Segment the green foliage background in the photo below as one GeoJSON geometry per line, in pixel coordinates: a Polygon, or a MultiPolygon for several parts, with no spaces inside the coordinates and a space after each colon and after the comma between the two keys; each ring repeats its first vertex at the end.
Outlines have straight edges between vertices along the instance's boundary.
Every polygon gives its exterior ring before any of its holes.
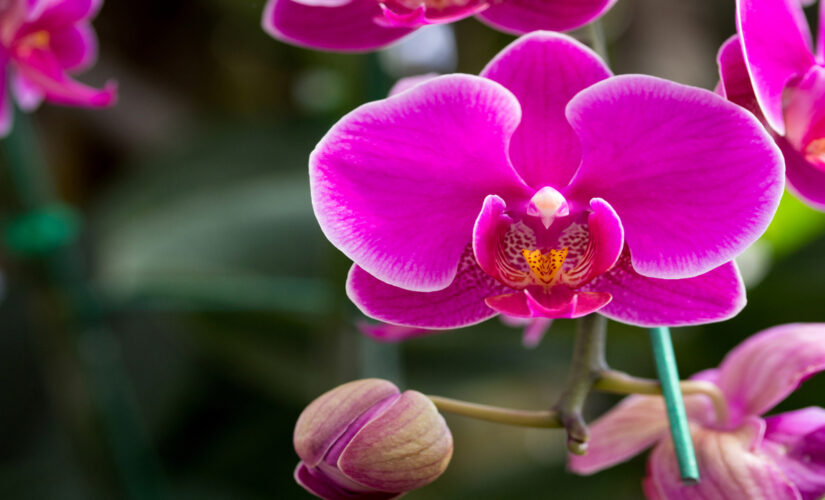
{"type": "MultiPolygon", "coordinates": [[[[46,106],[33,117],[60,194],[83,214],[82,251],[90,281],[103,298],[109,331],[75,336],[54,323],[63,313],[49,298],[49,286],[35,264],[3,252],[6,296],[0,311],[0,499],[270,499],[309,498],[291,479],[297,459],[291,447],[291,429],[302,407],[318,394],[344,381],[363,376],[384,376],[407,388],[494,404],[543,409],[559,394],[572,344],[572,322],[558,321],[538,349],[523,349],[519,332],[493,320],[474,328],[418,339],[399,346],[375,344],[358,334],[353,323],[361,318],[342,292],[348,262],[324,240],[311,214],[306,173],[307,156],[318,139],[337,118],[363,101],[383,96],[391,83],[373,56],[318,53],[277,43],[258,29],[264,0],[153,0],[108,3],[95,23],[101,42],[101,61],[84,79],[97,85],[113,74],[120,82],[121,104],[100,112],[46,106]]],[[[645,470],[643,457],[588,479],[569,475],[564,468],[564,437],[560,431],[512,429],[448,416],[456,441],[451,469],[438,481],[407,499],[638,499],[645,470]]],[[[742,265],[754,278],[746,311],[728,323],[673,331],[683,376],[717,364],[728,350],[753,332],[784,322],[825,320],[825,217],[787,196],[771,229],[742,265]]],[[[709,88],[716,84],[715,50],[733,31],[733,1],[621,0],[605,21],[616,73],[643,72],[709,88]]],[[[459,70],[474,74],[511,39],[470,19],[456,24],[459,70]]],[[[611,323],[607,358],[613,366],[642,376],[653,376],[650,348],[644,330],[611,323]]],[[[825,404],[825,380],[815,377],[779,409],[825,404]]],[[[14,196],[4,170],[0,184],[0,203],[12,213],[14,196]]],[[[587,411],[594,418],[617,400],[594,394],[587,411]]]]}

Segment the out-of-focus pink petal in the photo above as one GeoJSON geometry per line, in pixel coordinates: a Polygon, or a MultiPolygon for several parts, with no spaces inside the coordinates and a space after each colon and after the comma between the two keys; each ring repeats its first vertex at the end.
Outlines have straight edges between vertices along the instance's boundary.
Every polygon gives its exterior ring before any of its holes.
{"type": "Polygon", "coordinates": [[[527,303],[527,298],[523,291],[519,291],[512,293],[506,293],[494,296],[487,297],[484,302],[491,308],[499,313],[518,318],[528,318],[533,317],[527,303]]]}
{"type": "MultiPolygon", "coordinates": [[[[816,39],[816,56],[819,62],[825,61],[825,23],[825,3],[820,2],[819,7],[819,20],[818,31],[816,39]]],[[[813,3],[813,1],[809,1],[804,5],[809,5],[813,3]]]]}
{"type": "Polygon", "coordinates": [[[262,25],[265,31],[275,38],[289,43],[311,48],[339,51],[367,51],[385,46],[412,32],[413,28],[403,27],[390,27],[378,24],[375,20],[384,16],[377,0],[353,0],[335,7],[313,6],[291,0],[269,0],[265,8],[262,25]]]}
{"type": "Polygon", "coordinates": [[[624,399],[615,407],[590,425],[590,439],[585,456],[568,455],[568,468],[578,474],[589,475],[623,462],[640,453],[667,435],[668,425],[663,398],[656,396],[642,396],[634,395],[624,399]]]}
{"type": "Polygon", "coordinates": [[[583,162],[565,195],[568,200],[581,202],[598,196],[609,202],[621,219],[635,270],[642,275],[658,278],[688,278],[707,272],[733,259],[765,231],[777,207],[784,186],[784,169],[780,151],[752,114],[710,92],[646,76],[630,75],[615,77],[595,84],[576,95],[567,107],[567,116],[582,143],[583,162]]]}
{"type": "Polygon", "coordinates": [[[633,270],[629,256],[625,255],[613,269],[595,280],[585,288],[610,293],[614,300],[599,312],[614,320],[630,324],[649,327],[661,325],[680,326],[722,321],[733,317],[744,308],[746,302],[744,285],[735,264],[727,263],[709,272],[693,278],[670,280],[644,277],[633,270]]]}
{"type": "Polygon", "coordinates": [[[366,335],[380,342],[399,342],[418,337],[438,333],[438,330],[430,330],[421,328],[385,323],[371,323],[364,321],[356,322],[357,329],[366,335]]]}
{"type": "Polygon", "coordinates": [[[741,39],[745,58],[759,104],[769,125],[781,136],[785,133],[782,98],[785,87],[793,78],[804,74],[815,62],[811,49],[811,37],[804,14],[797,0],[737,0],[737,30],[741,39]]]}
{"type": "Polygon", "coordinates": [[[786,132],[785,137],[797,150],[804,151],[810,141],[817,140],[825,136],[825,93],[825,67],[815,66],[797,81],[786,89],[783,97],[786,132]]]}
{"type": "Polygon", "coordinates": [[[543,337],[552,325],[553,320],[548,318],[536,318],[518,317],[505,315],[501,315],[500,319],[503,324],[512,327],[524,327],[524,335],[522,341],[523,346],[527,348],[534,348],[539,344],[543,337]]]}
{"type": "Polygon", "coordinates": [[[20,108],[25,111],[31,111],[37,108],[41,104],[45,97],[44,93],[35,85],[29,81],[17,71],[13,71],[11,75],[10,83],[12,94],[20,108]]]}
{"type": "Polygon", "coordinates": [[[21,35],[44,30],[51,31],[61,28],[67,27],[92,18],[96,15],[102,5],[102,0],[37,0],[30,9],[29,21],[20,33],[21,35]]]}
{"type": "Polygon", "coordinates": [[[730,101],[750,111],[761,120],[765,119],[763,115],[755,96],[743,55],[739,37],[735,35],[723,43],[717,55],[717,60],[720,76],[722,95],[730,101]]]}
{"type": "Polygon", "coordinates": [[[732,350],[725,358],[719,368],[719,377],[717,384],[726,395],[730,403],[734,419],[737,409],[742,416],[751,415],[760,415],[769,410],[795,390],[808,377],[825,369],[825,323],[781,325],[761,332],[751,337],[732,350]]]}
{"type": "Polygon", "coordinates": [[[412,6],[404,0],[381,0],[381,5],[386,19],[378,20],[389,25],[416,27],[428,24],[447,23],[463,19],[487,8],[488,4],[487,0],[467,0],[459,2],[422,2],[418,5],[412,6]]]}
{"type": "Polygon", "coordinates": [[[761,450],[769,455],[801,493],[803,500],[818,500],[825,496],[825,410],[816,406],[766,418],[767,428],[761,450]]]}
{"type": "Polygon", "coordinates": [[[524,199],[532,194],[509,163],[507,152],[510,137],[521,117],[518,102],[504,87],[487,79],[465,75],[450,75],[436,78],[385,100],[363,105],[341,119],[321,141],[310,157],[310,182],[315,213],[322,229],[331,242],[367,272],[384,282],[414,291],[437,291],[453,282],[460,257],[471,240],[474,222],[486,196],[493,192],[507,199],[524,199]]]}
{"type": "Polygon", "coordinates": [[[94,31],[89,25],[79,24],[52,31],[50,35],[51,39],[50,46],[63,69],[71,72],[80,71],[87,68],[93,64],[97,57],[97,39],[94,31]]]}
{"type": "Polygon", "coordinates": [[[114,104],[117,94],[117,88],[115,83],[109,81],[103,89],[96,89],[80,83],[70,78],[64,71],[55,55],[51,52],[35,49],[23,54],[18,54],[15,60],[17,69],[22,77],[42,91],[46,99],[57,104],[90,107],[107,107],[114,104]]]}
{"type": "Polygon", "coordinates": [[[350,299],[368,316],[378,320],[395,324],[438,330],[458,328],[481,322],[498,314],[485,304],[485,298],[503,293],[508,289],[483,272],[475,263],[471,254],[467,252],[462,260],[459,271],[452,284],[443,290],[432,292],[413,292],[387,284],[373,277],[356,265],[351,268],[347,283],[347,293],[350,299]]]}
{"type": "MultiPolygon", "coordinates": [[[[511,141],[510,156],[515,167],[528,184],[537,188],[547,185],[560,189],[566,185],[578,167],[581,159],[581,148],[579,141],[564,114],[566,105],[575,94],[594,83],[609,77],[611,73],[598,56],[588,48],[571,38],[551,32],[535,32],[520,38],[499,53],[480,74],[504,85],[518,98],[522,108],[522,120],[511,141]]],[[[489,9],[501,8],[512,3],[502,2],[489,9]]]]}
{"type": "Polygon", "coordinates": [[[711,500],[734,499],[763,500],[801,500],[799,493],[774,463],[767,457],[759,453],[758,447],[764,431],[764,424],[759,418],[752,418],[735,431],[719,431],[695,426],[691,428],[701,479],[697,485],[685,485],[681,480],[676,456],[671,439],[662,440],[652,453],[649,464],[650,478],[660,497],[669,500],[711,500]]]}
{"type": "Polygon", "coordinates": [[[786,166],[787,188],[809,205],[819,210],[825,211],[825,170],[807,161],[803,155],[798,151],[784,138],[777,138],[777,143],[784,155],[786,166]]]}
{"type": "Polygon", "coordinates": [[[438,76],[438,73],[428,73],[425,74],[407,77],[399,79],[390,90],[389,95],[392,96],[402,92],[419,84],[430,80],[438,76]]]}
{"type": "Polygon", "coordinates": [[[497,29],[514,34],[521,34],[537,30],[568,31],[584,25],[603,14],[614,4],[617,0],[580,0],[573,2],[566,0],[505,0],[498,2],[491,2],[491,6],[482,12],[478,16],[482,21],[497,29]]]}

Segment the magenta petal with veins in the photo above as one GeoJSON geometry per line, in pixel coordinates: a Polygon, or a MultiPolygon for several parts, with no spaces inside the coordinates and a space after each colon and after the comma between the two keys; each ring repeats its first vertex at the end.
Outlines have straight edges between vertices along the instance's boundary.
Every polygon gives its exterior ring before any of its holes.
{"type": "Polygon", "coordinates": [[[749,113],[711,93],[646,76],[611,77],[595,53],[564,35],[539,31],[518,39],[494,59],[482,76],[450,75],[424,79],[384,100],[366,104],[342,118],[321,141],[310,158],[310,176],[314,209],[324,234],[355,263],[347,285],[350,298],[369,317],[392,324],[430,329],[450,329],[477,323],[499,313],[522,318],[576,318],[596,311],[632,324],[691,324],[721,320],[735,314],[745,302],[740,278],[729,261],[762,234],[776,208],[783,184],[782,156],[763,128],[749,113]]]}

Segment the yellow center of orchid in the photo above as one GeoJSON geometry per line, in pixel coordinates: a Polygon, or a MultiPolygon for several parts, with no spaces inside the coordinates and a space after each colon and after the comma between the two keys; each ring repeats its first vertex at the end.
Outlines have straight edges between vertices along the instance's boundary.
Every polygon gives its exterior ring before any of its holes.
{"type": "Polygon", "coordinates": [[[22,56],[29,56],[34,50],[41,49],[48,49],[50,44],[51,38],[49,32],[43,30],[32,33],[20,40],[17,45],[17,49],[22,56]]]}
{"type": "Polygon", "coordinates": [[[810,141],[805,148],[805,156],[808,161],[816,165],[823,165],[825,162],[825,138],[821,138],[810,141]]]}
{"type": "Polygon", "coordinates": [[[568,252],[568,246],[560,250],[551,250],[546,253],[542,253],[539,249],[531,251],[526,249],[522,249],[522,255],[529,266],[533,275],[542,285],[547,286],[552,285],[558,275],[567,256],[568,252]]]}

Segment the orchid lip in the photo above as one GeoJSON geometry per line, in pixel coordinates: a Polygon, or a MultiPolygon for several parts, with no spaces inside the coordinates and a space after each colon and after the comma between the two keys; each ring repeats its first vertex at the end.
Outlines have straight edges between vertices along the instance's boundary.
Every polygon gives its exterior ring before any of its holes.
{"type": "Polygon", "coordinates": [[[559,191],[549,186],[545,186],[536,192],[529,202],[526,212],[528,215],[540,218],[545,229],[549,229],[556,217],[564,217],[570,214],[570,208],[568,202],[559,191]]]}

